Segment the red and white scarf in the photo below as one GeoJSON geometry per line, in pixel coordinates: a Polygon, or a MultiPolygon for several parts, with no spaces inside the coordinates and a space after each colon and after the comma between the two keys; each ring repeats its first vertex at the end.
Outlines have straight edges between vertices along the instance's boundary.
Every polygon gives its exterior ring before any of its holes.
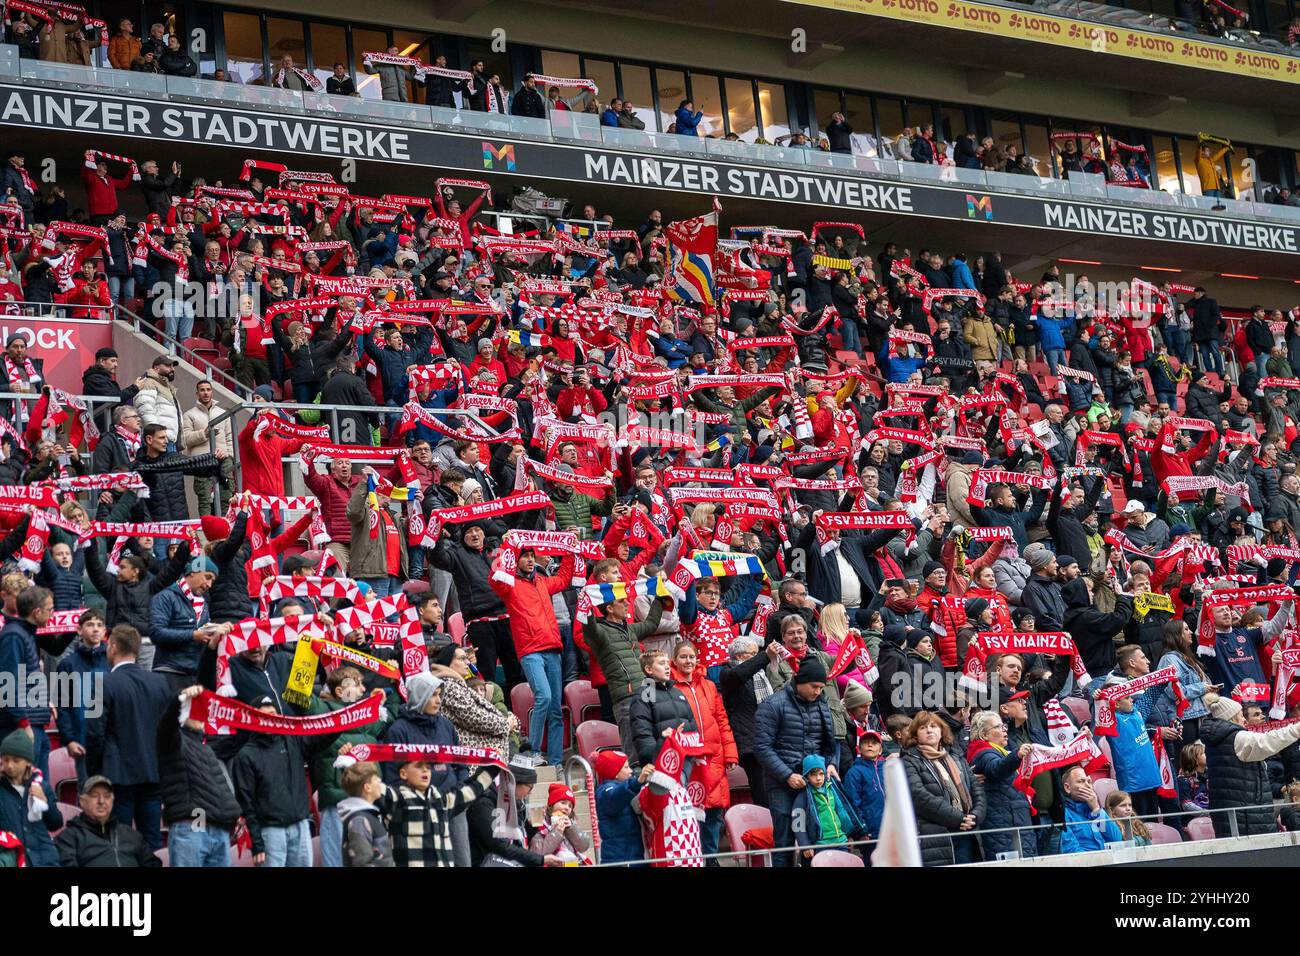
{"type": "Polygon", "coordinates": [[[180,722],[193,720],[203,724],[205,733],[228,734],[243,730],[259,733],[309,736],[340,733],[370,724],[379,719],[384,702],[384,692],[377,690],[368,697],[350,706],[322,714],[298,717],[264,713],[235,699],[204,690],[198,696],[182,702],[180,722]]]}
{"type": "MultiPolygon", "coordinates": [[[[574,587],[584,586],[586,582],[585,561],[580,565],[575,560],[579,557],[600,560],[606,556],[603,547],[599,542],[583,542],[574,534],[566,532],[530,531],[516,529],[508,532],[503,540],[499,555],[492,567],[492,579],[513,587],[515,582],[519,554],[524,550],[531,550],[542,555],[564,555],[564,559],[570,568],[570,578],[574,587]]],[[[565,569],[562,563],[561,572],[565,569]]]]}
{"type": "Polygon", "coordinates": [[[988,679],[986,663],[988,657],[994,654],[1014,653],[1022,656],[1029,653],[1070,656],[1072,674],[1080,687],[1087,686],[1091,679],[1070,635],[1062,632],[1041,632],[1037,633],[988,631],[979,633],[969,644],[965,663],[959,685],[967,689],[978,691],[986,688],[988,679]]]}
{"type": "Polygon", "coordinates": [[[1213,619],[1213,611],[1220,607],[1250,607],[1256,604],[1293,601],[1297,598],[1291,588],[1281,585],[1265,585],[1213,591],[1204,594],[1197,629],[1197,655],[1208,657],[1217,657],[1216,638],[1217,631],[1213,619]]]}
{"type": "Polygon", "coordinates": [[[1169,683],[1175,698],[1177,715],[1181,717],[1190,705],[1177,678],[1175,667],[1168,667],[1131,679],[1127,683],[1100,689],[1095,696],[1095,709],[1094,732],[1101,736],[1118,736],[1114,707],[1115,701],[1137,695],[1157,686],[1169,683]]]}
{"type": "Polygon", "coordinates": [[[8,382],[12,383],[25,382],[30,386],[34,388],[43,380],[36,370],[30,357],[24,357],[23,368],[21,373],[7,352],[3,356],[3,360],[8,382]]]}
{"type": "Polygon", "coordinates": [[[880,675],[872,659],[860,632],[856,629],[850,629],[843,640],[829,674],[830,679],[834,680],[839,675],[851,669],[855,669],[861,672],[868,682],[868,686],[873,685],[880,675]]]}
{"type": "Polygon", "coordinates": [[[887,511],[883,512],[825,512],[815,517],[815,531],[820,551],[825,554],[839,546],[839,539],[835,532],[850,530],[872,530],[889,529],[910,530],[914,529],[913,520],[905,511],[887,511]]]}
{"type": "MultiPolygon", "coordinates": [[[[314,92],[320,92],[323,88],[321,81],[310,71],[297,67],[292,67],[292,71],[303,83],[309,89],[314,92]]],[[[273,76],[272,85],[278,88],[284,88],[286,70],[282,66],[273,76]]]]}
{"type": "Polygon", "coordinates": [[[229,659],[250,650],[294,642],[305,637],[327,637],[324,625],[313,615],[304,614],[273,618],[247,618],[235,623],[234,628],[218,645],[216,662],[217,692],[223,696],[235,696],[235,691],[229,670],[229,659]]]}
{"type": "Polygon", "coordinates": [[[357,603],[364,601],[361,591],[356,582],[350,578],[309,576],[299,577],[280,575],[263,579],[259,595],[260,613],[264,615],[274,601],[287,597],[305,597],[327,601],[345,599],[357,603]]]}
{"type": "Polygon", "coordinates": [[[192,604],[196,622],[202,622],[207,605],[207,597],[194,594],[183,575],[177,582],[178,588],[188,601],[192,604]]]}
{"type": "Polygon", "coordinates": [[[1024,793],[1030,802],[1031,814],[1037,815],[1037,811],[1032,804],[1035,794],[1035,790],[1031,782],[1033,778],[1042,773],[1068,766],[1086,763],[1092,756],[1094,745],[1088,731],[1084,730],[1065,746],[1049,747],[1036,743],[1031,745],[1032,749],[1022,760],[1019,770],[1013,782],[1014,787],[1024,793]]]}

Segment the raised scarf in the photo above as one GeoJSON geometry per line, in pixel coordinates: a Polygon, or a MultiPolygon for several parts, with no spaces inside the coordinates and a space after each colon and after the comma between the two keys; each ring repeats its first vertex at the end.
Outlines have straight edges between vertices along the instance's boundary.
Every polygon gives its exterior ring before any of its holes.
{"type": "Polygon", "coordinates": [[[306,716],[288,716],[277,714],[264,714],[255,708],[229,697],[224,697],[205,689],[196,697],[182,702],[180,722],[193,720],[203,724],[205,733],[230,734],[240,730],[269,734],[283,734],[291,736],[311,736],[325,734],[336,734],[372,723],[379,719],[386,695],[377,689],[368,697],[348,707],[323,714],[306,716]]]}
{"type": "Polygon", "coordinates": [[[1169,683],[1175,697],[1177,714],[1181,716],[1190,705],[1176,676],[1175,668],[1167,667],[1130,680],[1124,684],[1101,689],[1096,694],[1095,707],[1094,733],[1101,736],[1119,736],[1114,710],[1115,701],[1137,695],[1153,687],[1169,683]]]}

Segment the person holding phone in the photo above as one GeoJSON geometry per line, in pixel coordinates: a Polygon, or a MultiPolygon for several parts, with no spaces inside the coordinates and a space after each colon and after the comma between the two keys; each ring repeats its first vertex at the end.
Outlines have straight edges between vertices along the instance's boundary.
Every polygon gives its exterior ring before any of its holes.
{"type": "Polygon", "coordinates": [[[1189,707],[1179,716],[1172,683],[1164,684],[1148,718],[1151,724],[1165,728],[1162,735],[1172,764],[1177,766],[1183,747],[1198,740],[1201,719],[1210,714],[1204,696],[1221,691],[1221,685],[1213,683],[1196,655],[1193,633],[1182,618],[1173,618],[1164,625],[1164,648],[1156,669],[1173,667],[1189,707]],[[1179,737],[1171,737],[1168,728],[1174,725],[1178,722],[1179,737]]]}

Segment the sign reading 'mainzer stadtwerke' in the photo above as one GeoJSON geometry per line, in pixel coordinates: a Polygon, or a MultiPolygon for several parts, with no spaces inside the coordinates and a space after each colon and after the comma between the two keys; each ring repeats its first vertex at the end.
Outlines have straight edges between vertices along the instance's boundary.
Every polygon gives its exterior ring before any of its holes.
{"type": "Polygon", "coordinates": [[[266,151],[336,159],[350,158],[454,170],[676,191],[808,205],[847,213],[863,211],[985,222],[1097,235],[1203,244],[1265,252],[1300,253],[1300,227],[1162,210],[1138,210],[1108,204],[993,192],[973,192],[959,183],[901,183],[826,170],[785,170],[715,159],[678,158],[575,144],[551,143],[472,133],[357,122],[340,118],[279,114],[268,110],[148,100],[127,94],[49,90],[0,85],[0,125],[233,147],[243,151],[240,160],[266,151]]]}

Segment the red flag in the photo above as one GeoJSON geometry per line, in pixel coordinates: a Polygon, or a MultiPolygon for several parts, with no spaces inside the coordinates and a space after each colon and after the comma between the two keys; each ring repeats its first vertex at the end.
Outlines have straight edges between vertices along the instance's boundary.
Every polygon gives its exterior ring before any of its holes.
{"type": "Polygon", "coordinates": [[[1153,735],[1153,745],[1155,757],[1160,772],[1161,782],[1156,792],[1159,796],[1173,799],[1177,797],[1176,783],[1174,773],[1162,737],[1161,729],[1157,727],[1153,735]]]}

